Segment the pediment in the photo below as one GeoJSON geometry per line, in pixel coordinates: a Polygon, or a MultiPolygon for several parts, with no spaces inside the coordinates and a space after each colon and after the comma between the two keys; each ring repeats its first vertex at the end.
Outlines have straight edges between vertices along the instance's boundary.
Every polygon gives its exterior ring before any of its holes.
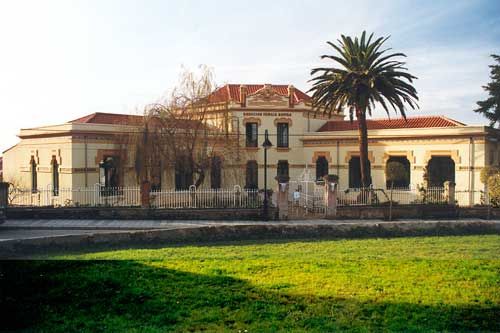
{"type": "Polygon", "coordinates": [[[284,96],[280,94],[275,90],[273,89],[271,85],[264,85],[264,87],[251,94],[248,95],[246,101],[247,107],[260,107],[264,108],[275,107],[288,107],[289,101],[288,96],[284,96]]]}

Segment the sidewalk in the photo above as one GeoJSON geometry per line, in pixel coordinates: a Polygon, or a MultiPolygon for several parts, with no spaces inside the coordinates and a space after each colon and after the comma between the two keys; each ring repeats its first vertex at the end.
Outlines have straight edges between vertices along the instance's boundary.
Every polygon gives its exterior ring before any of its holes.
{"type": "MultiPolygon", "coordinates": [[[[192,220],[99,220],[61,219],[11,219],[0,225],[0,230],[24,229],[37,230],[51,230],[55,229],[62,230],[137,230],[170,229],[189,228],[205,226],[218,226],[225,225],[229,226],[246,225],[323,225],[356,224],[370,225],[384,223],[413,223],[417,222],[426,223],[433,223],[437,222],[446,223],[471,222],[484,222],[487,220],[478,219],[426,220],[410,219],[390,221],[378,220],[330,220],[322,219],[300,220],[276,221],[230,221],[222,220],[220,221],[192,220]]],[[[488,220],[486,221],[500,224],[500,220],[488,220]]]]}

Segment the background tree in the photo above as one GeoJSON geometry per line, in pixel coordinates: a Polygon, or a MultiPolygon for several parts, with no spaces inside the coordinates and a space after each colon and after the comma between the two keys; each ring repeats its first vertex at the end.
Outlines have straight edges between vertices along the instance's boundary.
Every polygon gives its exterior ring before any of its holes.
{"type": "Polygon", "coordinates": [[[490,74],[491,82],[482,88],[488,92],[489,97],[486,100],[477,102],[478,108],[473,111],[483,114],[490,122],[490,126],[493,126],[498,123],[499,128],[500,126],[500,55],[490,55],[497,63],[489,66],[491,69],[490,74]]]}
{"type": "Polygon", "coordinates": [[[416,90],[411,84],[416,77],[407,72],[404,62],[395,59],[399,57],[407,57],[402,53],[386,53],[389,49],[380,50],[384,43],[389,37],[372,40],[373,33],[367,39],[364,31],[359,39],[342,35],[337,44],[327,42],[339,55],[322,55],[321,59],[331,59],[338,66],[315,68],[311,71],[313,86],[308,92],[313,92],[312,100],[313,106],[316,110],[329,114],[339,113],[347,108],[351,122],[355,116],[358,122],[361,179],[363,188],[371,185],[371,178],[368,160],[367,113],[370,117],[376,104],[381,105],[388,115],[390,106],[398,114],[406,118],[406,110],[405,105],[409,105],[412,109],[419,108],[416,102],[418,99],[416,90]]]}
{"type": "Polygon", "coordinates": [[[397,161],[389,161],[386,166],[385,173],[387,181],[391,183],[391,190],[394,186],[394,182],[395,183],[407,180],[408,176],[408,172],[403,164],[397,161]]]}

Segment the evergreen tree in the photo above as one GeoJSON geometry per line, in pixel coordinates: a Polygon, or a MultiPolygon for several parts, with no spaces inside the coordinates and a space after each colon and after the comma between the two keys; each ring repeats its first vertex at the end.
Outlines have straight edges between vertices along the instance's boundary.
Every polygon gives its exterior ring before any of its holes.
{"type": "Polygon", "coordinates": [[[492,81],[485,86],[483,86],[483,89],[488,92],[489,97],[485,100],[476,102],[479,107],[473,111],[481,113],[490,121],[490,126],[494,126],[496,123],[500,128],[500,55],[490,55],[497,63],[489,66],[491,68],[490,77],[492,81]]]}

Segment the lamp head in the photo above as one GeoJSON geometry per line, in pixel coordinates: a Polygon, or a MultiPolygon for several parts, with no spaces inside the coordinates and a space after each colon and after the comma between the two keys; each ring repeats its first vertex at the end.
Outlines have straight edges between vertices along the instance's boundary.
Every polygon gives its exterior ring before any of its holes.
{"type": "Polygon", "coordinates": [[[272,147],[273,146],[269,139],[268,135],[268,131],[266,128],[265,133],[265,139],[262,145],[262,146],[264,149],[268,149],[272,147]]]}

